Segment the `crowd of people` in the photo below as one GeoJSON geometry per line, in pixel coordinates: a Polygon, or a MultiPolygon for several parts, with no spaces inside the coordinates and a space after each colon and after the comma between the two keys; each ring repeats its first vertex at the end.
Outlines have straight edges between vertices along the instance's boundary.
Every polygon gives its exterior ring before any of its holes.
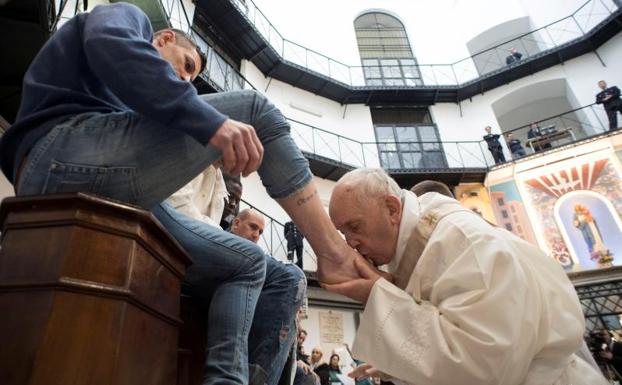
{"type": "MultiPolygon", "coordinates": [[[[302,343],[305,334],[296,321],[307,285],[300,267],[271,258],[256,244],[265,226],[263,216],[256,210],[226,211],[228,192],[223,173],[246,176],[257,171],[269,195],[281,206],[307,240],[318,259],[318,277],[324,289],[350,297],[365,306],[351,353],[359,365],[347,375],[359,382],[371,378],[421,384],[510,384],[600,385],[605,380],[581,354],[584,321],[577,295],[562,268],[536,247],[482,219],[449,196],[422,187],[417,194],[403,189],[382,169],[358,169],[345,174],[334,187],[326,213],[306,160],[291,138],[288,121],[266,97],[252,90],[198,96],[191,83],[205,67],[205,57],[189,35],[170,28],[154,32],[147,16],[134,5],[116,2],[73,17],[48,40],[25,74],[21,107],[16,121],[0,140],[1,169],[14,185],[17,196],[85,191],[149,209],[192,258],[181,289],[209,307],[204,384],[277,385],[289,360],[309,376],[311,370],[323,384],[342,381],[339,355],[332,354],[326,363],[306,357],[302,343]]],[[[504,160],[498,138],[487,130],[494,159],[504,160]]]]}

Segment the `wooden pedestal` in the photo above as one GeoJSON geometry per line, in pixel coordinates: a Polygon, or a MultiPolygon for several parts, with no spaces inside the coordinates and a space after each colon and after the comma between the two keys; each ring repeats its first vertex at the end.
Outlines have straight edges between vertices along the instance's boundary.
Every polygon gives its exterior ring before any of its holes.
{"type": "Polygon", "coordinates": [[[171,385],[176,383],[177,354],[180,302],[180,283],[190,260],[181,248],[148,212],[83,194],[6,198],[0,208],[2,239],[0,254],[0,385],[171,385]]]}

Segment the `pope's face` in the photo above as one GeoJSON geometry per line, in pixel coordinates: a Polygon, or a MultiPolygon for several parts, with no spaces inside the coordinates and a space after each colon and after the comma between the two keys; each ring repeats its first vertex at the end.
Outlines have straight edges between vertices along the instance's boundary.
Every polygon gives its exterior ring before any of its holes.
{"type": "Polygon", "coordinates": [[[388,264],[395,254],[401,216],[401,202],[399,198],[392,196],[367,198],[356,199],[356,194],[341,186],[337,186],[332,195],[330,205],[330,213],[331,219],[336,227],[345,237],[348,244],[355,249],[363,256],[378,265],[388,264]]]}

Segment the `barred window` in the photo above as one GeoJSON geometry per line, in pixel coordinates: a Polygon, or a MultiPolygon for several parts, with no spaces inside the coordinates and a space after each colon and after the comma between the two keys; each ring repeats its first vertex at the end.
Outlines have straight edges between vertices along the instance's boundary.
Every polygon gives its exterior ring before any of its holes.
{"type": "Polygon", "coordinates": [[[354,22],[357,41],[365,78],[367,85],[376,86],[413,86],[422,84],[420,72],[415,58],[412,52],[406,31],[402,23],[394,17],[382,12],[370,12],[359,16],[354,22]]]}

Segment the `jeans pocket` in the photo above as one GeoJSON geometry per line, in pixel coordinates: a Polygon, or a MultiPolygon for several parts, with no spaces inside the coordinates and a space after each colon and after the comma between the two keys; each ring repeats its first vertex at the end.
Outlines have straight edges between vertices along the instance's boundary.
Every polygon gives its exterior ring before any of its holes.
{"type": "Polygon", "coordinates": [[[141,193],[138,185],[136,173],[136,168],[131,166],[97,166],[82,164],[60,162],[52,159],[48,172],[47,178],[42,193],[46,194],[68,192],[82,192],[91,193],[115,199],[129,203],[136,203],[141,193]]]}

